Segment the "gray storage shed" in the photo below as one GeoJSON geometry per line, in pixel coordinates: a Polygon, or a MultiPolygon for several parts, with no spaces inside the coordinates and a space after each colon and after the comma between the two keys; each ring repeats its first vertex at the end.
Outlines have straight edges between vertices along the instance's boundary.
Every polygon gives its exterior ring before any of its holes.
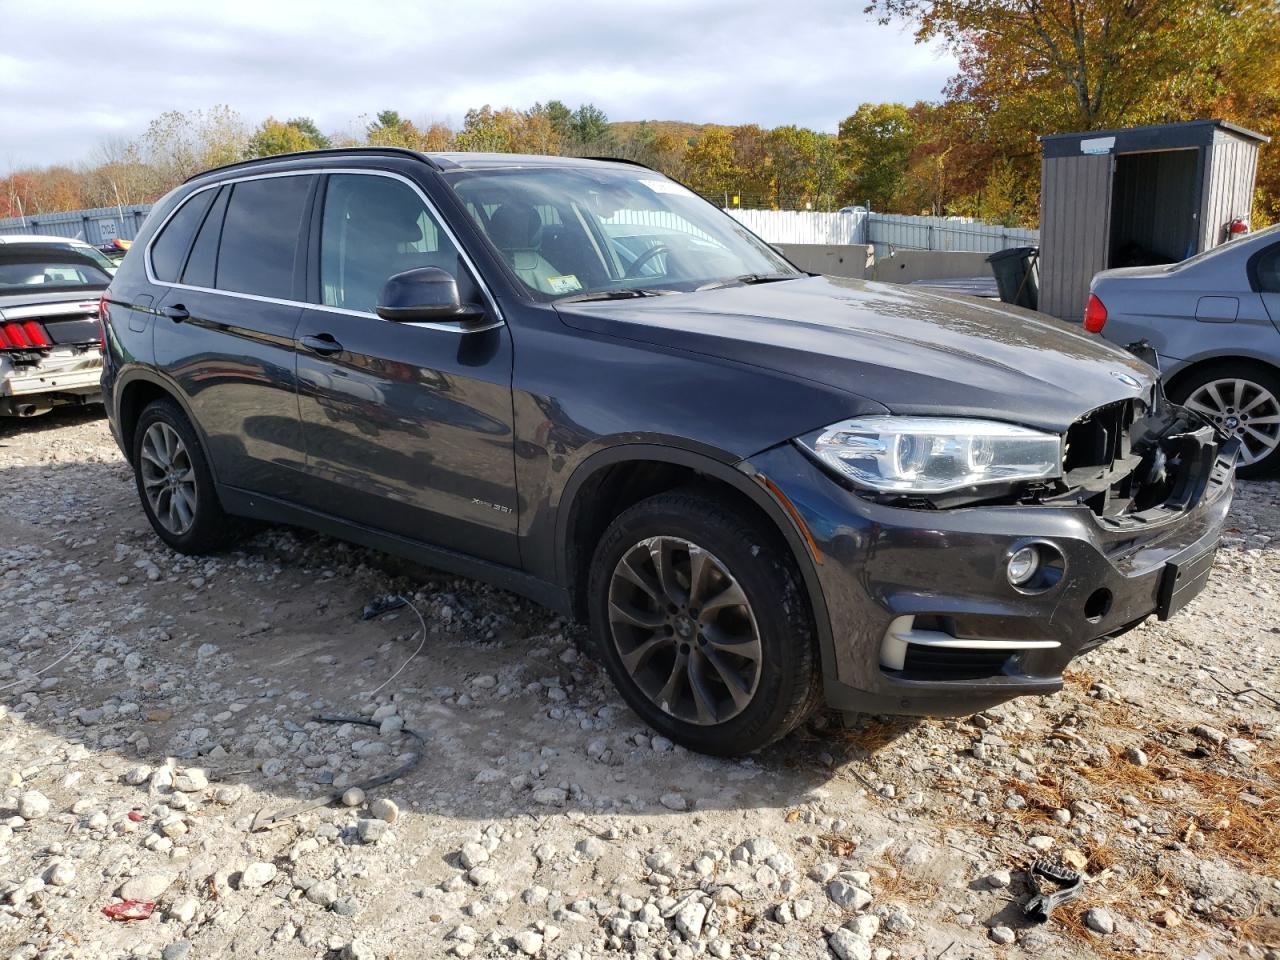
{"type": "Polygon", "coordinates": [[[1093,275],[1106,268],[1176,262],[1225,242],[1230,221],[1250,217],[1259,146],[1270,138],[1218,119],[1182,123],[1042,136],[1040,293],[1039,310],[1073,322],[1081,320],[1093,275]]]}

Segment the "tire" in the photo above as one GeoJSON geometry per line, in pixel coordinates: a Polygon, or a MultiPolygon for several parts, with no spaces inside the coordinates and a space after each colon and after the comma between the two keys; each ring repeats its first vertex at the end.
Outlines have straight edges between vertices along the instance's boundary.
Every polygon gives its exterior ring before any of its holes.
{"type": "Polygon", "coordinates": [[[589,626],[598,654],[625,701],[652,727],[674,741],[701,753],[731,757],[753,752],[788,734],[818,707],[821,697],[819,658],[811,609],[794,562],[776,533],[712,495],[692,489],[659,494],[630,507],[610,524],[593,555],[588,582],[589,626]],[[700,574],[698,591],[689,590],[695,563],[700,574]],[[670,575],[664,580],[659,574],[659,562],[670,575]]]}
{"type": "Polygon", "coordinates": [[[217,551],[234,541],[240,532],[240,524],[224,512],[218,499],[206,457],[199,439],[188,418],[176,402],[167,398],[154,401],[143,410],[136,424],[131,449],[135,482],[144,511],[157,535],[170,547],[184,554],[199,555],[217,551]]]}
{"type": "Polygon", "coordinates": [[[1169,398],[1209,417],[1242,441],[1237,474],[1246,479],[1273,476],[1280,472],[1280,374],[1263,366],[1240,362],[1218,362],[1198,368],[1176,382],[1169,398]]]}

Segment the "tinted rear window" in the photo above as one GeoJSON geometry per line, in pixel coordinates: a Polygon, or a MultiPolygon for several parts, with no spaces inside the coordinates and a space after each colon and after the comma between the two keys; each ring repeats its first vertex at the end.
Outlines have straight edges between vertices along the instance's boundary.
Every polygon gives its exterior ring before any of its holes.
{"type": "Polygon", "coordinates": [[[219,237],[231,187],[223,187],[217,192],[217,197],[197,234],[182,275],[182,282],[186,285],[211,288],[215,285],[216,267],[219,237]]]}
{"type": "Polygon", "coordinates": [[[181,270],[194,235],[214,197],[215,191],[205,190],[186,201],[169,220],[151,247],[151,260],[153,273],[157,279],[167,282],[175,282],[181,270]]]}
{"type": "Polygon", "coordinates": [[[244,181],[234,184],[226,210],[217,259],[217,288],[224,290],[287,299],[293,296],[294,263],[298,251],[300,227],[313,180],[312,176],[301,175],[244,181]]]}

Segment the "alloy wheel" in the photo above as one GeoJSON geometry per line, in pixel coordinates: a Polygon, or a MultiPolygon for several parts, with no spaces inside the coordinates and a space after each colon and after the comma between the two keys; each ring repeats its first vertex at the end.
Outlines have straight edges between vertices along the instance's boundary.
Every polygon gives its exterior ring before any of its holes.
{"type": "Polygon", "coordinates": [[[143,436],[140,454],[140,472],[143,488],[153,514],[161,525],[172,535],[181,536],[192,527],[196,514],[196,477],[189,453],[177,431],[163,421],[156,421],[149,426],[143,436]]]}
{"type": "Polygon", "coordinates": [[[684,722],[701,725],[720,724],[740,714],[751,703],[760,679],[763,652],[757,623],[744,589],[720,560],[694,543],[678,537],[658,536],[640,541],[626,551],[616,565],[609,585],[608,616],[612,640],[624,669],[644,696],[666,713],[684,722]]]}
{"type": "Polygon", "coordinates": [[[1280,400],[1267,389],[1255,382],[1241,378],[1227,378],[1208,382],[1196,389],[1185,401],[1185,405],[1211,419],[1222,429],[1241,441],[1240,464],[1244,467],[1264,459],[1280,446],[1280,400]]]}

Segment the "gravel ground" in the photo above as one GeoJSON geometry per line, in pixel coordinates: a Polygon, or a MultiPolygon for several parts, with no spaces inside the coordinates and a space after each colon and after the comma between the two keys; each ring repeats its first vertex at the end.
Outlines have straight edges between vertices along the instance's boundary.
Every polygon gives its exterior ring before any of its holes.
{"type": "Polygon", "coordinates": [[[147,528],[127,469],[98,415],[66,412],[0,430],[0,957],[481,957],[802,958],[1131,957],[1280,957],[1280,483],[1240,484],[1229,536],[1208,591],[1170,624],[1150,623],[1078,661],[1063,692],[952,721],[822,717],[775,748],[740,762],[698,757],[655,735],[621,704],[594,663],[578,653],[581,630],[514,596],[306,533],[266,528],[229,554],[194,560],[167,551],[147,528]],[[1087,870],[1085,894],[1039,926],[1022,919],[1027,866],[1045,851],[1087,870]],[[422,764],[399,780],[252,833],[253,820],[398,767],[417,748],[402,726],[424,737],[422,764]],[[420,642],[409,607],[362,621],[369,600],[400,591],[411,597],[428,625],[422,654],[377,693],[420,642]],[[124,899],[156,904],[148,919],[110,919],[124,899]],[[364,718],[378,725],[316,722],[317,713],[364,718]]]}

